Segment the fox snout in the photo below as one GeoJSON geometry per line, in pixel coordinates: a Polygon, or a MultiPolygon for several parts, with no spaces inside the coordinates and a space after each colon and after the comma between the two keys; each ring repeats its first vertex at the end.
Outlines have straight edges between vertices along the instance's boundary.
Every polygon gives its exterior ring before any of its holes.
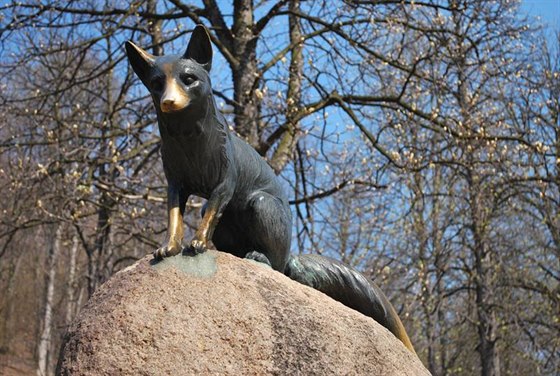
{"type": "Polygon", "coordinates": [[[174,79],[167,79],[165,90],[161,98],[160,103],[160,107],[162,112],[167,113],[179,111],[185,108],[189,105],[190,101],[189,96],[185,92],[177,83],[174,79]]]}

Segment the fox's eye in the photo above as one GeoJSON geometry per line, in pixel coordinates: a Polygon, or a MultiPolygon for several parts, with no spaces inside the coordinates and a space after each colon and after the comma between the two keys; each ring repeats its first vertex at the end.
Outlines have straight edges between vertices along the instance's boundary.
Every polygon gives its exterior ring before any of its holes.
{"type": "Polygon", "coordinates": [[[161,79],[155,79],[150,83],[151,89],[158,92],[162,90],[164,85],[161,79]]]}
{"type": "Polygon", "coordinates": [[[184,74],[180,76],[181,81],[186,85],[188,86],[192,84],[197,80],[196,76],[189,74],[184,74]]]}

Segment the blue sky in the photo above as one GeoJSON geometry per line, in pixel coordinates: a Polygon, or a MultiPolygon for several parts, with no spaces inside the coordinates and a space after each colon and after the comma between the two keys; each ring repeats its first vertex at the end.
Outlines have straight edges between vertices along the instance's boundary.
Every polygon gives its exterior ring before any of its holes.
{"type": "Polygon", "coordinates": [[[536,17],[540,17],[543,23],[551,29],[555,31],[560,31],[560,0],[522,0],[521,5],[521,11],[526,12],[529,16],[536,17]]]}

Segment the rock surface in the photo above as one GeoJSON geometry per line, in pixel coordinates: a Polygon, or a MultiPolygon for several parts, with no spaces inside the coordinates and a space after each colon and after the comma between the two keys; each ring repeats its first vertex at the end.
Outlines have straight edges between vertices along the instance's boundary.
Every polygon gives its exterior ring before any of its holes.
{"type": "Polygon", "coordinates": [[[178,375],[211,374],[247,375],[277,374],[329,375],[429,375],[417,357],[406,349],[391,333],[371,319],[342,305],[319,292],[302,285],[267,267],[220,252],[209,251],[196,257],[179,255],[153,265],[151,255],[118,273],[98,289],[71,327],[65,339],[57,373],[64,375],[178,375]]]}

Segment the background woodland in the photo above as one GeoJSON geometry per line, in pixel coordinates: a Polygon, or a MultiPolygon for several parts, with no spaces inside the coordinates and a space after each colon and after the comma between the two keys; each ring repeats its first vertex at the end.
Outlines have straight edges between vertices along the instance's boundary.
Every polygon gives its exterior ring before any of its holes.
{"type": "MultiPolygon", "coordinates": [[[[99,285],[119,270],[157,248],[165,235],[165,183],[159,155],[159,140],[153,104],[126,61],[123,42],[129,39],[156,55],[183,52],[195,23],[208,26],[216,53],[211,74],[217,100],[232,128],[262,154],[277,172],[290,197],[294,215],[293,252],[326,254],[358,268],[382,287],[399,312],[423,362],[434,375],[558,375],[560,359],[560,38],[545,34],[520,12],[518,2],[510,0],[366,0],[324,1],[282,0],[52,1],[32,0],[0,4],[0,192],[0,345],[0,372],[52,374],[64,330],[99,285]]],[[[187,239],[196,226],[202,201],[194,197],[188,202],[187,239]]]]}

